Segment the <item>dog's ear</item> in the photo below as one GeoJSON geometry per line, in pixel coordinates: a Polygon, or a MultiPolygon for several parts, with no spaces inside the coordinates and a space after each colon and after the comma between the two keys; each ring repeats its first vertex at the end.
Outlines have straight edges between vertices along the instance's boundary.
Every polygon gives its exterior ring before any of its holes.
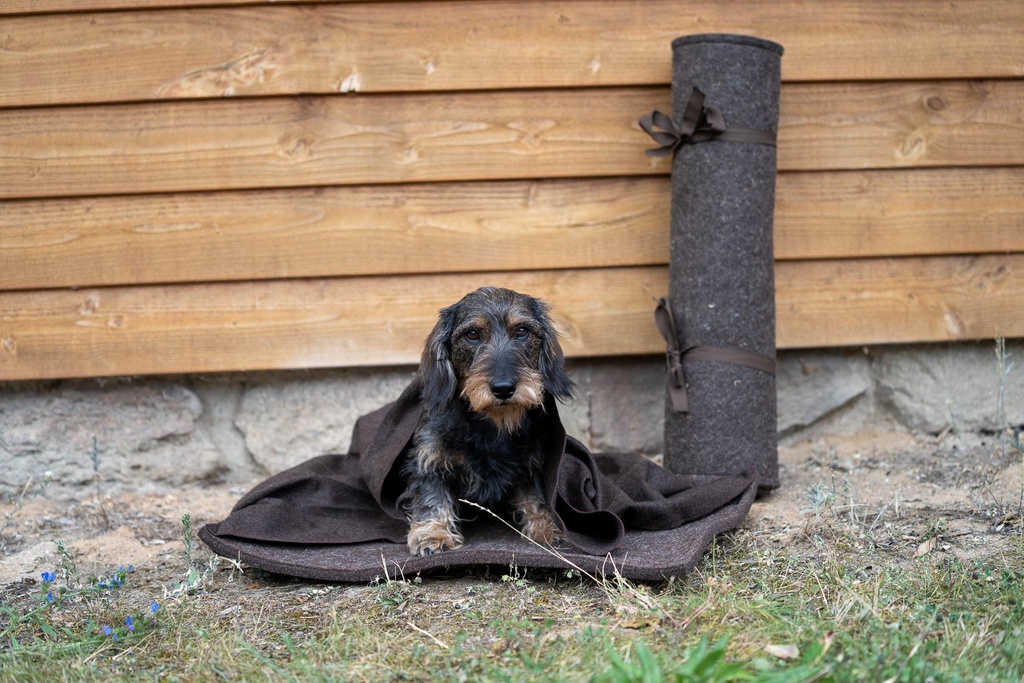
{"type": "Polygon", "coordinates": [[[420,372],[423,379],[422,397],[426,411],[440,409],[454,397],[457,383],[454,369],[450,356],[451,339],[456,321],[455,306],[441,310],[437,324],[428,337],[421,359],[420,372]]]}
{"type": "Polygon", "coordinates": [[[558,341],[558,333],[549,316],[547,305],[537,300],[534,316],[541,322],[541,352],[539,362],[539,370],[543,379],[545,390],[555,398],[563,401],[570,400],[575,396],[578,387],[567,375],[565,368],[563,351],[558,341]]]}

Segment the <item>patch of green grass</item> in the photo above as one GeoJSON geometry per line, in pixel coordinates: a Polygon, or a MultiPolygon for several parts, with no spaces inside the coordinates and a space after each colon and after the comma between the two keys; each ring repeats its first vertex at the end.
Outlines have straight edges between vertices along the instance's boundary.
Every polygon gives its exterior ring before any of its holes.
{"type": "Polygon", "coordinates": [[[107,656],[117,658],[132,650],[134,644],[151,638],[158,628],[159,603],[152,601],[146,606],[128,598],[124,589],[135,567],[121,567],[107,575],[95,576],[79,581],[77,568],[63,543],[57,542],[61,557],[60,578],[56,572],[42,572],[39,585],[20,594],[0,608],[0,680],[53,680],[43,673],[52,670],[65,678],[79,678],[96,668],[96,663],[107,656]]]}

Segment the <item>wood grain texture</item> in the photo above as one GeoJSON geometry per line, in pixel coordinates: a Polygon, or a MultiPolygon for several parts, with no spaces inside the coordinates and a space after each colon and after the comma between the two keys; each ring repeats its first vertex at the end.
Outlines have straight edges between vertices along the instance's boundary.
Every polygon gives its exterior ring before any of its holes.
{"type": "Polygon", "coordinates": [[[1020,164],[1024,159],[1024,81],[967,81],[855,84],[800,84],[784,88],[780,96],[779,167],[795,170],[964,165],[1020,164]]]}
{"type": "Polygon", "coordinates": [[[1024,252],[1024,167],[999,167],[991,168],[948,168],[806,173],[785,173],[778,175],[775,214],[775,255],[777,259],[824,259],[1004,252],[1024,252]]]}
{"type": "MultiPolygon", "coordinates": [[[[667,176],[652,177],[425,184],[45,200],[10,201],[0,206],[0,290],[365,275],[582,268],[665,264],[667,260],[670,188],[667,176]]],[[[897,170],[779,174],[775,222],[775,256],[779,260],[1011,252],[1024,252],[1024,167],[897,170]]]]}
{"type": "Polygon", "coordinates": [[[668,185],[666,177],[575,180],[492,182],[284,190],[278,191],[20,201],[8,203],[0,214],[0,289],[366,275],[643,265],[663,262],[668,249],[668,185]]]}
{"type": "Polygon", "coordinates": [[[270,99],[0,111],[0,197],[14,197],[255,188],[262,187],[584,175],[664,172],[666,165],[653,163],[642,155],[646,138],[634,121],[644,111],[667,102],[668,90],[663,88],[604,91],[545,91],[403,96],[274,98],[270,99]]]}
{"type": "MultiPolygon", "coordinates": [[[[665,0],[539,2],[516,0],[483,0],[448,2],[382,2],[194,9],[9,17],[0,24],[0,106],[305,93],[424,91],[669,84],[672,38],[693,33],[735,33],[759,35],[784,44],[783,76],[786,81],[814,81],[1017,77],[1024,73],[1024,5],[1017,0],[973,0],[969,3],[936,2],[932,0],[806,2],[794,0],[732,2],[665,0]]],[[[128,7],[124,0],[85,3],[45,0],[31,3],[35,10],[128,7]]],[[[5,0],[1,12],[25,11],[28,2],[5,0]]],[[[155,5],[179,4],[180,0],[165,0],[155,5]]]]}
{"type": "Polygon", "coordinates": [[[70,12],[79,13],[94,12],[98,10],[155,10],[173,8],[201,8],[242,5],[269,6],[293,4],[341,3],[346,2],[378,2],[387,0],[5,0],[0,7],[0,15],[31,15],[70,12]]]}
{"type": "MultiPolygon", "coordinates": [[[[668,159],[647,159],[642,151],[652,145],[635,120],[652,109],[667,110],[667,88],[601,89],[358,97],[309,97],[0,111],[0,198],[38,197],[372,183],[662,174],[669,170],[668,159]]],[[[932,166],[1018,165],[1024,162],[1024,81],[871,83],[867,84],[796,84],[783,87],[778,161],[780,170],[829,170],[932,166]]]]}
{"type": "MultiPolygon", "coordinates": [[[[653,322],[654,299],[667,291],[667,269],[663,267],[632,268],[316,280],[290,280],[270,282],[0,293],[0,380],[66,377],[415,363],[438,309],[457,300],[463,293],[485,283],[511,287],[549,300],[557,323],[568,335],[563,345],[569,357],[661,353],[663,346],[653,322]]],[[[1001,256],[781,262],[776,273],[779,348],[935,341],[1024,336],[1024,254],[1001,256]]]]}
{"type": "Polygon", "coordinates": [[[978,256],[834,261],[797,261],[780,263],[776,270],[777,335],[782,347],[840,346],[1014,337],[1024,336],[1024,316],[1018,314],[1024,304],[1024,254],[978,256]]]}
{"type": "Polygon", "coordinates": [[[617,352],[627,339],[635,339],[638,320],[626,312],[633,297],[650,306],[665,283],[663,269],[600,270],[277,281],[272,282],[0,294],[0,378],[86,376],[357,365],[384,365],[416,362],[439,309],[458,300],[464,293],[486,283],[544,295],[555,308],[558,324],[573,338],[564,344],[570,354],[604,355],[617,352]]]}

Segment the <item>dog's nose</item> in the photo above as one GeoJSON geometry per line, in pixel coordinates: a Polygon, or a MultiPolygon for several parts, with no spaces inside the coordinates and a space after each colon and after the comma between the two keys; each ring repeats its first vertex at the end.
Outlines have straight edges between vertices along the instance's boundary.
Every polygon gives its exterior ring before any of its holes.
{"type": "Polygon", "coordinates": [[[498,380],[490,383],[490,389],[493,396],[499,400],[506,400],[511,398],[516,392],[516,385],[513,381],[507,380],[498,380]]]}

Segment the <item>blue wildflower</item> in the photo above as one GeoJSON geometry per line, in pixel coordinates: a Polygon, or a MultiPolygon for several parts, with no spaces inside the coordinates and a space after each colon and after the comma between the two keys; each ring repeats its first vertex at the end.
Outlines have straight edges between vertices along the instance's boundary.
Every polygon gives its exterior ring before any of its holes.
{"type": "Polygon", "coordinates": [[[102,625],[102,629],[104,634],[108,636],[110,636],[113,634],[113,630],[110,626],[106,625],[102,625]]]}
{"type": "Polygon", "coordinates": [[[150,607],[151,613],[156,613],[159,609],[159,605],[160,604],[155,601],[151,601],[150,607]]]}
{"type": "Polygon", "coordinates": [[[54,601],[54,597],[51,591],[46,594],[46,599],[48,603],[53,603],[54,601]]]}
{"type": "Polygon", "coordinates": [[[51,583],[55,581],[56,577],[55,573],[51,572],[43,572],[41,575],[44,583],[51,583]]]}
{"type": "Polygon", "coordinates": [[[125,620],[125,624],[130,632],[134,632],[135,629],[133,617],[128,615],[125,620]]]}

